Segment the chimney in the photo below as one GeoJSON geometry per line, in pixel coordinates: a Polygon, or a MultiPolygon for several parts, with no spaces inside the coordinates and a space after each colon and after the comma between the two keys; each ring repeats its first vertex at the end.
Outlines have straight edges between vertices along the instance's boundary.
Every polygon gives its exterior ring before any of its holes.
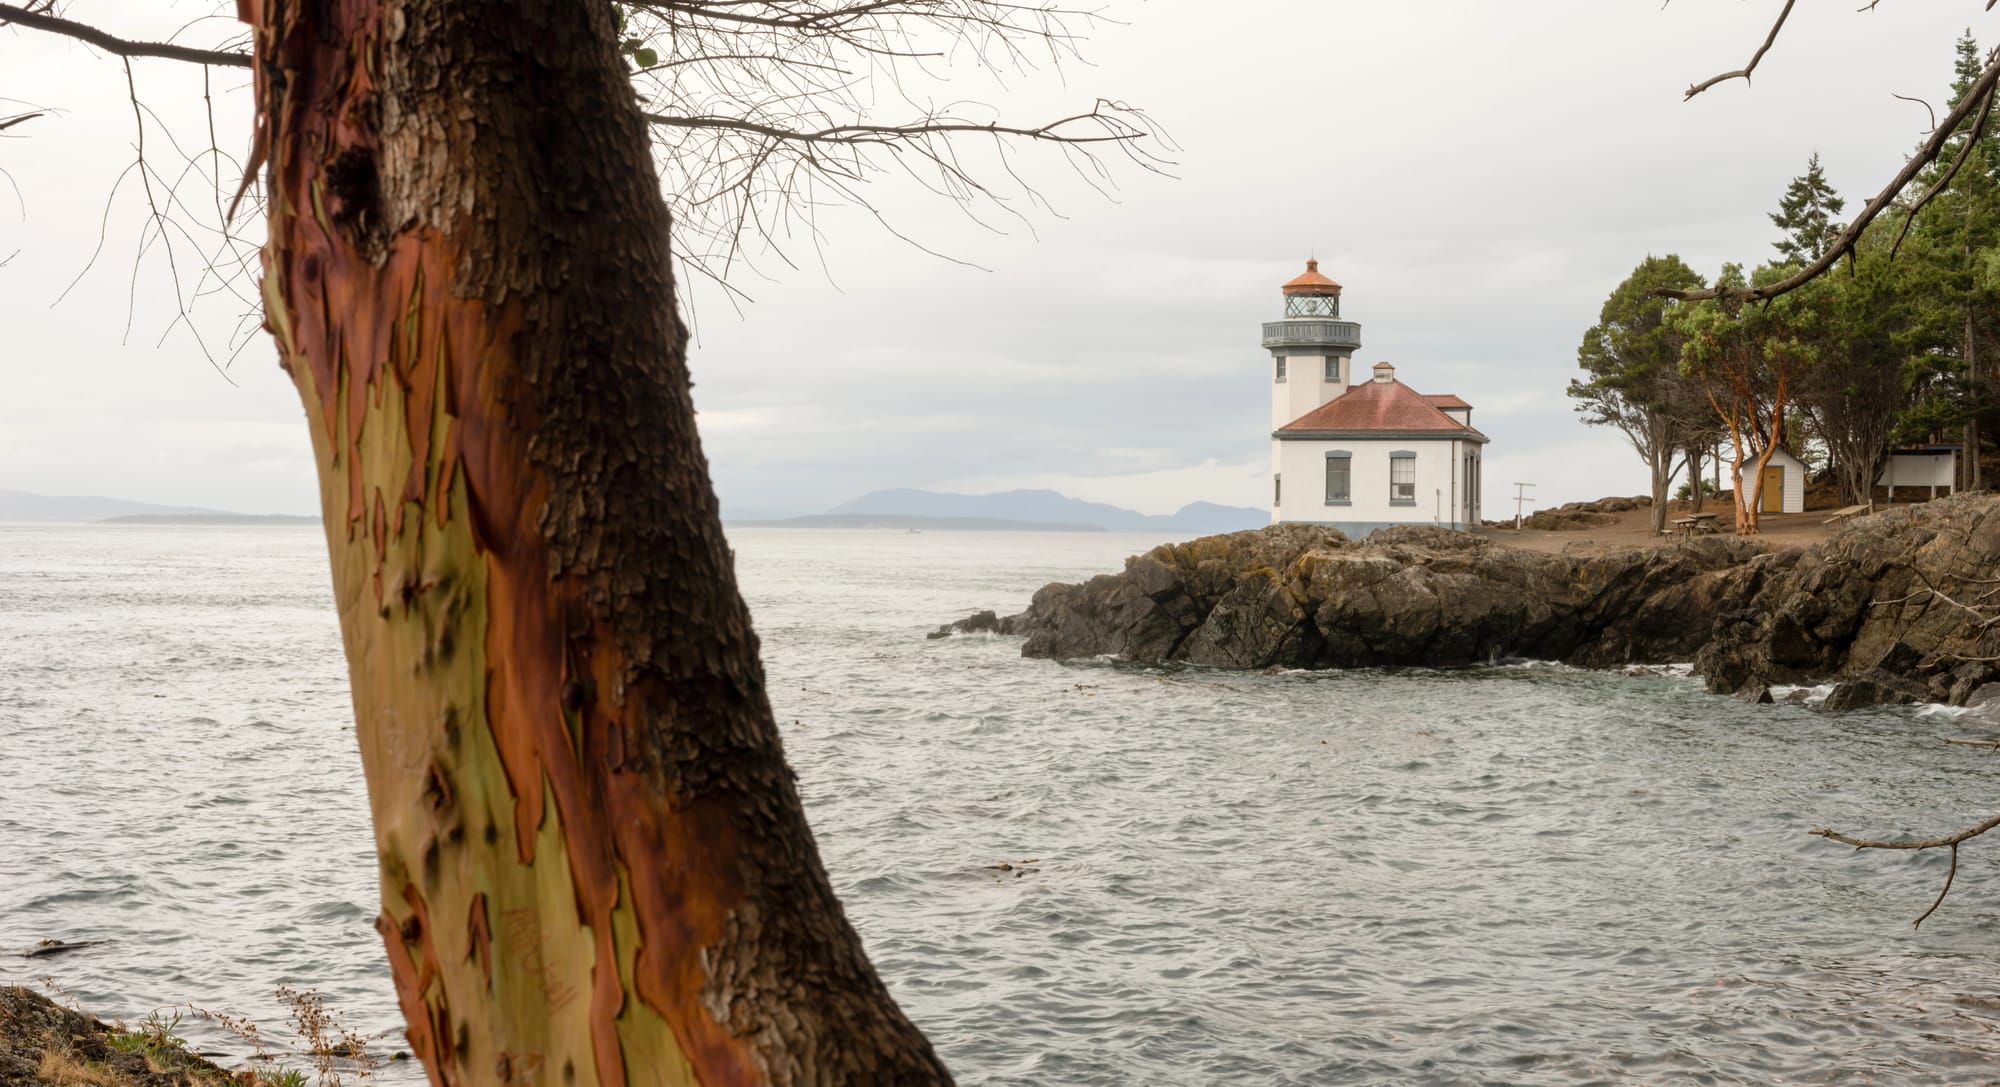
{"type": "Polygon", "coordinates": [[[1374,382],[1385,384],[1393,383],[1395,379],[1395,370],[1392,364],[1385,361],[1375,363],[1372,368],[1374,382]]]}

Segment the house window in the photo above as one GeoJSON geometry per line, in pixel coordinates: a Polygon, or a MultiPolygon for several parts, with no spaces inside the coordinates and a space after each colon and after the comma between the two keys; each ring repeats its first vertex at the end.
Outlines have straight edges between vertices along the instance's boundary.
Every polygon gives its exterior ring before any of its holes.
{"type": "Polygon", "coordinates": [[[1282,505],[1282,479],[1281,475],[1274,475],[1274,482],[1273,503],[1274,507],[1282,505]]]}
{"type": "Polygon", "coordinates": [[[1329,356],[1324,361],[1324,381],[1331,383],[1336,383],[1340,381],[1340,358],[1336,356],[1329,356]]]}
{"type": "Polygon", "coordinates": [[[1390,490],[1390,504],[1398,506],[1415,506],[1415,482],[1416,454],[1412,452],[1392,452],[1391,457],[1390,490]]]}
{"type": "Polygon", "coordinates": [[[1275,358],[1275,383],[1284,383],[1287,379],[1287,359],[1283,356],[1279,356],[1275,358]]]}
{"type": "Polygon", "coordinates": [[[1349,505],[1351,500],[1351,457],[1348,452],[1335,451],[1325,454],[1325,501],[1327,505],[1349,505]]]}

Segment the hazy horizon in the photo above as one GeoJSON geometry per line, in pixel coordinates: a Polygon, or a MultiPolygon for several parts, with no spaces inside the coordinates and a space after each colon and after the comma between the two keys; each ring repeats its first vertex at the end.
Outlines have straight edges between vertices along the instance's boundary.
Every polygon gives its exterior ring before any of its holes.
{"type": "MultiPolygon", "coordinates": [[[[821,209],[819,252],[757,253],[731,279],[751,300],[735,304],[708,282],[683,283],[702,439],[725,510],[806,511],[897,486],[969,494],[1038,487],[1157,515],[1196,501],[1261,508],[1269,494],[1268,360],[1257,335],[1308,254],[1345,287],[1343,313],[1363,326],[1357,365],[1388,359],[1418,392],[1460,394],[1487,435],[1485,509],[1510,509],[1514,482],[1534,482],[1537,507],[1647,491],[1645,469],[1616,433],[1579,424],[1565,395],[1579,339],[1611,289],[1648,253],[1677,252],[1700,272],[1771,255],[1768,212],[1815,151],[1853,212],[1888,179],[1930,123],[1924,107],[1893,95],[1937,101],[1949,86],[1954,42],[1978,9],[1955,4],[1796,12],[1750,85],[1730,81],[1684,104],[1688,84],[1741,65],[1769,31],[1771,6],[1280,3],[1232,11],[1227,34],[1192,4],[1113,1],[1083,47],[1088,63],[1023,75],[998,88],[986,75],[946,66],[939,96],[985,99],[1007,120],[1059,117],[1101,95],[1145,107],[1177,144],[1173,179],[1119,168],[1108,200],[1032,149],[1019,162],[1053,207],[992,233],[906,183],[882,182],[866,190],[899,230],[953,259],[934,257],[890,235],[862,209],[821,209]]],[[[12,300],[0,415],[0,486],[63,494],[143,494],[160,503],[310,515],[318,489],[302,412],[251,307],[223,293],[203,303],[192,326],[175,324],[170,273],[156,247],[134,264],[144,204],[129,180],[106,215],[105,200],[131,156],[133,115],[120,66],[74,42],[22,31],[0,35],[6,92],[53,111],[0,139],[0,164],[20,190],[1,198],[0,286],[12,300]]],[[[135,61],[139,93],[164,118],[205,134],[199,74],[162,61],[135,61]]],[[[249,143],[248,93],[217,74],[214,127],[225,150],[249,143]]],[[[171,36],[183,18],[172,11],[121,10],[101,17],[131,36],[171,36]]],[[[181,39],[232,34],[234,23],[212,22],[181,39]]]]}

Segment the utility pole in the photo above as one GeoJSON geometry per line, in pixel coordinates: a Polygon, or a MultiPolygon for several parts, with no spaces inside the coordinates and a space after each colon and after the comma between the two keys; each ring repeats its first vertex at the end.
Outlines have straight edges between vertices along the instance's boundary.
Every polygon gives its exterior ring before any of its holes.
{"type": "Polygon", "coordinates": [[[1522,507],[1526,504],[1536,501],[1525,494],[1525,489],[1532,488],[1536,484],[1516,482],[1517,492],[1516,498],[1517,506],[1516,529],[1520,530],[1522,523],[1522,507]]]}

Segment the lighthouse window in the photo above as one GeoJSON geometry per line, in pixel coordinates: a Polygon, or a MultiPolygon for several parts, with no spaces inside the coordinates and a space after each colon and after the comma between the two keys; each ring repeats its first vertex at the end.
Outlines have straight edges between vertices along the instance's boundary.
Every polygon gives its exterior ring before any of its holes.
{"type": "Polygon", "coordinates": [[[1329,505],[1350,505],[1351,457],[1348,452],[1334,451],[1326,453],[1325,462],[1326,467],[1325,502],[1329,505]]]}
{"type": "Polygon", "coordinates": [[[1329,356],[1324,361],[1324,381],[1337,384],[1340,380],[1340,359],[1336,356],[1329,356]]]}
{"type": "Polygon", "coordinates": [[[1287,359],[1283,356],[1278,356],[1275,360],[1275,376],[1274,381],[1281,384],[1287,380],[1287,359]]]}
{"type": "Polygon", "coordinates": [[[1273,505],[1278,506],[1282,505],[1282,479],[1281,475],[1274,475],[1274,490],[1273,505]]]}
{"type": "Polygon", "coordinates": [[[1323,295],[1291,295],[1286,298],[1286,317],[1324,317],[1331,318],[1339,316],[1339,301],[1337,296],[1323,295]]]}
{"type": "Polygon", "coordinates": [[[1391,505],[1415,505],[1415,454],[1411,452],[1391,453],[1390,500],[1391,505]]]}

